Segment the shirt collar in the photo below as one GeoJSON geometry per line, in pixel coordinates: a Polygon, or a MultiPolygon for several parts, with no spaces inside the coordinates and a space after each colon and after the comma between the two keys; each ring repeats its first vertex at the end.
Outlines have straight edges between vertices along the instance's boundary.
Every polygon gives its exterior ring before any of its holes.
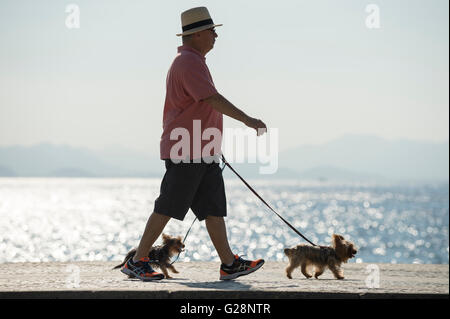
{"type": "Polygon", "coordinates": [[[203,56],[200,52],[195,49],[191,47],[186,45],[183,45],[178,47],[178,53],[181,53],[181,51],[188,51],[192,52],[200,57],[204,60],[206,60],[205,56],[203,56]]]}

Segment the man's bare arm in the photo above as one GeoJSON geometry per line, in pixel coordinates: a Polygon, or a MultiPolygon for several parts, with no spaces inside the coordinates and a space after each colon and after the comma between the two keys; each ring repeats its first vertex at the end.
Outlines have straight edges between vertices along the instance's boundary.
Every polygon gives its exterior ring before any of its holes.
{"type": "Polygon", "coordinates": [[[250,117],[241,110],[236,107],[224,97],[219,93],[214,95],[203,100],[208,103],[212,107],[219,112],[243,123],[247,126],[255,129],[258,135],[263,134],[267,129],[265,124],[261,120],[250,117]],[[258,133],[258,129],[262,129],[264,130],[258,133]]]}

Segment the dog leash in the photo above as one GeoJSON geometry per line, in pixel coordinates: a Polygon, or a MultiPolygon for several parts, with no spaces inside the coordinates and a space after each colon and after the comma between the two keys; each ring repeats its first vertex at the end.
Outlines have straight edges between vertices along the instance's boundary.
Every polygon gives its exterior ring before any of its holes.
{"type": "MultiPolygon", "coordinates": [[[[187,232],[185,235],[185,236],[182,242],[184,244],[185,241],[193,225],[197,219],[197,218],[196,216],[192,223],[187,232]]],[[[178,259],[182,251],[180,251],[177,256],[175,260],[171,262],[170,266],[171,265],[173,265],[178,259]]]]}
{"type": "Polygon", "coordinates": [[[241,180],[263,203],[273,212],[288,226],[297,234],[309,243],[314,246],[318,246],[315,244],[307,238],[294,227],[279,214],[255,191],[245,180],[245,179],[240,176],[226,160],[223,154],[222,155],[222,160],[224,164],[230,168],[241,180]]]}

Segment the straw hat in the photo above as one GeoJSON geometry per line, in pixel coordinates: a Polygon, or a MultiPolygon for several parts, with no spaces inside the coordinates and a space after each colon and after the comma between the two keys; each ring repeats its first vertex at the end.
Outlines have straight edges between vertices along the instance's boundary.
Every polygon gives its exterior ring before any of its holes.
{"type": "Polygon", "coordinates": [[[179,36],[184,36],[215,27],[222,26],[222,24],[214,24],[208,11],[207,7],[196,7],[183,12],[181,15],[182,33],[176,35],[179,36]]]}

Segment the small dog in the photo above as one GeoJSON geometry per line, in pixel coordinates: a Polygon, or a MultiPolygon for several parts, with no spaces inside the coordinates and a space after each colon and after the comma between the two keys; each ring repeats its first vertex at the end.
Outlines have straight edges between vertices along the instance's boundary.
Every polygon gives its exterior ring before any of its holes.
{"type": "Polygon", "coordinates": [[[336,279],[344,279],[343,272],[340,267],[342,263],[355,256],[357,249],[353,243],[345,240],[343,236],[335,234],[332,235],[332,246],[321,246],[317,247],[303,244],[292,248],[288,248],[284,249],[284,253],[289,259],[289,264],[286,270],[287,278],[292,279],[291,275],[293,270],[301,265],[301,271],[306,278],[311,278],[312,276],[307,270],[308,266],[314,266],[315,270],[314,277],[317,279],[325,270],[328,267],[334,275],[336,279]]]}
{"type": "MultiPolygon", "coordinates": [[[[181,236],[176,237],[168,236],[170,235],[162,234],[163,241],[163,245],[156,246],[152,247],[148,255],[152,266],[160,268],[166,278],[172,278],[166,269],[170,269],[174,273],[179,273],[175,268],[170,262],[170,258],[174,255],[179,253],[183,251],[185,246],[182,242],[181,236]]],[[[126,256],[123,262],[112,269],[116,269],[124,266],[126,262],[136,254],[136,249],[132,249],[126,256]]]]}

